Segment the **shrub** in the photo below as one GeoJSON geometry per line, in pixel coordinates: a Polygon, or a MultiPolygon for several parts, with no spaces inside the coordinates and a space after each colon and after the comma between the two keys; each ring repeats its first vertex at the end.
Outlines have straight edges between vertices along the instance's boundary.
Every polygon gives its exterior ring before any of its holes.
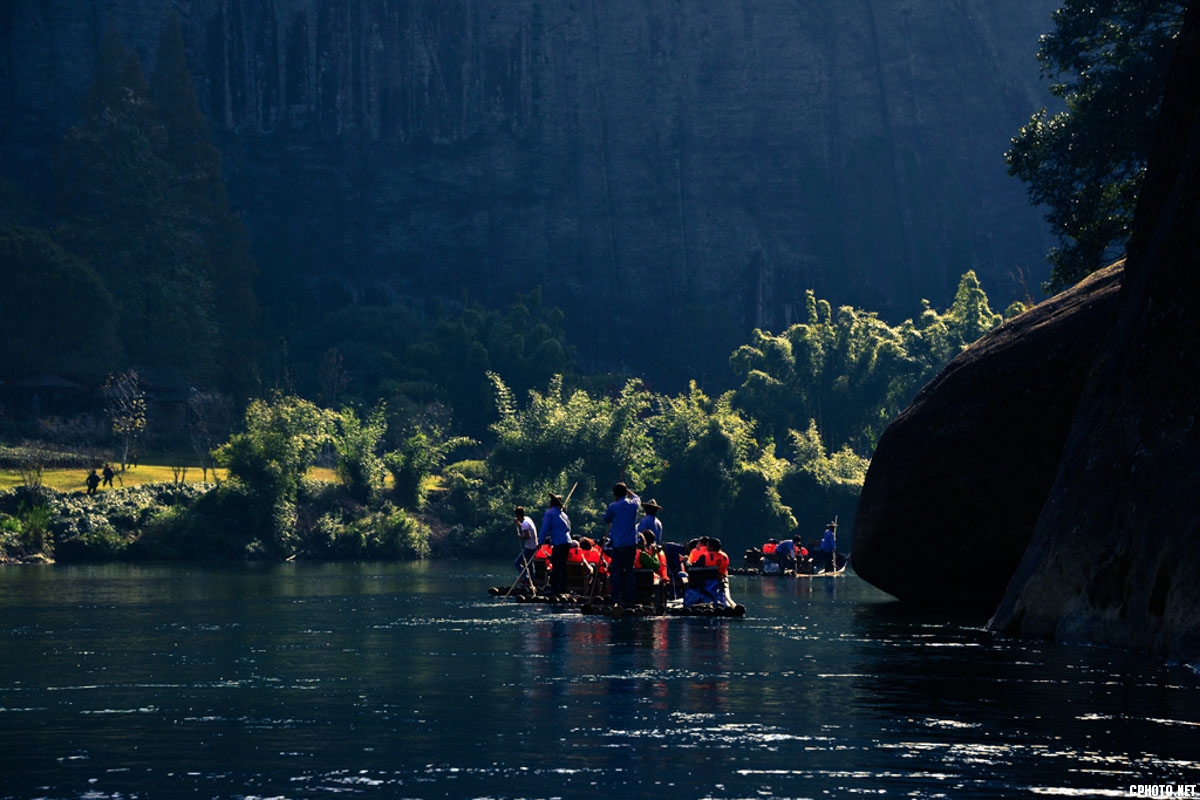
{"type": "Polygon", "coordinates": [[[90,562],[100,562],[117,560],[123,556],[131,540],[110,528],[99,528],[77,536],[72,537],[56,543],[54,552],[56,560],[63,563],[90,562]]]}

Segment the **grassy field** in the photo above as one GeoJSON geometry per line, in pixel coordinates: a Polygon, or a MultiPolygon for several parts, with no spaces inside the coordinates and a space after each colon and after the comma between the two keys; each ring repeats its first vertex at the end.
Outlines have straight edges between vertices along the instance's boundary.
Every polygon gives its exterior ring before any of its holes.
{"type": "MultiPolygon", "coordinates": [[[[141,464],[124,472],[118,472],[113,482],[113,488],[151,483],[175,483],[175,472],[170,465],[141,464]]],[[[46,470],[41,477],[43,485],[63,492],[84,491],[87,471],[79,469],[65,470],[46,470]]],[[[0,470],[0,491],[25,484],[22,476],[17,470],[0,470]]],[[[332,469],[315,467],[308,472],[311,479],[323,481],[334,481],[336,477],[332,469]]],[[[198,467],[188,467],[184,480],[189,483],[202,481],[204,472],[198,467]]],[[[223,469],[217,472],[223,480],[226,476],[223,469]]],[[[214,470],[209,471],[209,480],[213,479],[214,470]]],[[[102,487],[97,491],[107,491],[108,487],[102,487]]]]}

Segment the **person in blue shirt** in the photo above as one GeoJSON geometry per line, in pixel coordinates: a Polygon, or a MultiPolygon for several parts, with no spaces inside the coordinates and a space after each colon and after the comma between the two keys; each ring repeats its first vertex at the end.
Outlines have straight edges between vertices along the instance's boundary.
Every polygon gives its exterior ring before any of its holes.
{"type": "Polygon", "coordinates": [[[825,560],[826,564],[825,571],[836,571],[836,532],[837,524],[836,520],[829,523],[826,528],[820,545],[820,549],[825,560]]]}
{"type": "Polygon", "coordinates": [[[790,570],[795,571],[796,563],[797,547],[793,539],[787,539],[777,543],[774,554],[781,570],[785,571],[790,570]]]}
{"type": "Polygon", "coordinates": [[[612,582],[611,598],[614,603],[633,605],[635,598],[635,581],[634,564],[637,551],[638,532],[636,527],[640,498],[629,489],[622,481],[613,486],[614,501],[608,507],[603,519],[608,524],[607,535],[611,546],[612,562],[610,566],[610,574],[612,582]]]}
{"type": "Polygon", "coordinates": [[[564,499],[559,495],[550,493],[550,506],[545,510],[542,520],[542,542],[551,544],[550,571],[550,585],[549,590],[551,595],[563,594],[566,590],[566,563],[572,544],[570,520],[564,509],[564,499]]]}
{"type": "Polygon", "coordinates": [[[641,504],[641,508],[645,515],[637,526],[637,532],[646,534],[648,539],[651,544],[662,542],[662,524],[656,515],[663,509],[652,499],[641,504]]]}

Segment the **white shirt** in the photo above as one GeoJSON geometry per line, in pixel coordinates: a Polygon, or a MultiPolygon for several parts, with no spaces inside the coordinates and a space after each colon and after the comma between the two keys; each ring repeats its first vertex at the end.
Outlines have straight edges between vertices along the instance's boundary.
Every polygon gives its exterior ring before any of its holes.
{"type": "Polygon", "coordinates": [[[520,521],[520,531],[519,535],[523,540],[525,549],[537,549],[538,545],[537,532],[536,527],[530,517],[526,516],[520,521]]]}

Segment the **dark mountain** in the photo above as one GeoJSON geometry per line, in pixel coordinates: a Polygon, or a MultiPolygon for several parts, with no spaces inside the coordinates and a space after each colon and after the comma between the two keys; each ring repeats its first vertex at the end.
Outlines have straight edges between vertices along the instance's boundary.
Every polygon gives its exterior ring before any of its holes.
{"type": "Polygon", "coordinates": [[[1013,276],[1026,268],[1033,288],[1043,277],[1048,235],[1020,184],[1006,175],[1002,155],[1014,131],[1048,98],[1033,55],[1058,0],[907,0],[678,2],[671,0],[511,0],[277,0],[266,2],[134,0],[18,2],[0,8],[0,170],[28,188],[47,184],[49,146],[74,119],[105,29],[116,29],[149,67],[167,13],[179,13],[196,90],[223,155],[226,182],[253,238],[269,295],[315,285],[360,302],[434,296],[502,303],[538,284],[569,313],[575,335],[602,336],[624,355],[599,358],[646,367],[684,339],[724,355],[749,327],[783,328],[806,289],[898,318],[915,314],[920,297],[945,305],[965,270],[974,269],[998,303],[1025,292],[1013,276]]]}

